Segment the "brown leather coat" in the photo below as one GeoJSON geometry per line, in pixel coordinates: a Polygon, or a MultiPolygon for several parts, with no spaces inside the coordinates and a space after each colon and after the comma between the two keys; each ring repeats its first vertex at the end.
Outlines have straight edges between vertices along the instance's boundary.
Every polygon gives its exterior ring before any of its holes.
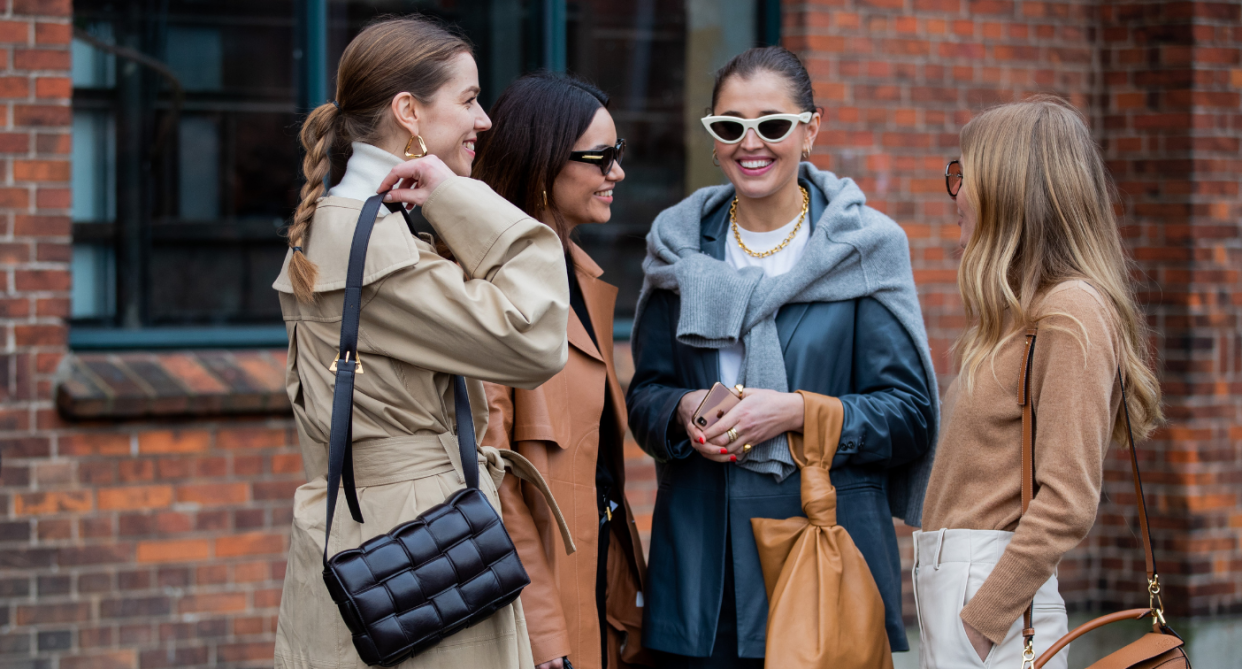
{"type": "MultiPolygon", "coordinates": [[[[521,597],[536,665],[567,655],[576,669],[601,669],[598,613],[595,596],[599,532],[595,478],[602,412],[605,406],[605,390],[610,393],[617,428],[614,470],[624,491],[623,445],[627,411],[613,362],[613,312],[617,289],[598,278],[603,272],[577,245],[571,247],[583,297],[602,350],[597,348],[572,309],[568,322],[569,359],[562,371],[532,391],[485,383],[489,406],[489,425],[483,444],[500,448],[513,448],[530,460],[543,473],[570,525],[577,552],[567,557],[557,526],[542,496],[533,487],[510,476],[499,489],[504,521],[532,581],[521,597]]],[[[623,515],[614,512],[607,571],[606,615],[610,627],[608,669],[642,661],[640,634],[642,610],[637,604],[645,577],[645,565],[632,512],[626,502],[623,515]]]]}

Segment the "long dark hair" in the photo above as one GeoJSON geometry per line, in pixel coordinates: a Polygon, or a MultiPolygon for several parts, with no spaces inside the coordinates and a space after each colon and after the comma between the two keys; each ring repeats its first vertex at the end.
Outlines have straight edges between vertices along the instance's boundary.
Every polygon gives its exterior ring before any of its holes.
{"type": "Polygon", "coordinates": [[[597,111],[608,106],[609,97],[594,86],[576,77],[541,71],[521,77],[504,90],[489,112],[494,125],[491,130],[480,135],[472,176],[486,183],[496,192],[537,220],[546,212],[552,213],[553,227],[567,250],[569,228],[559,211],[552,192],[552,185],[567,162],[574,145],[589,127],[597,111]]]}
{"type": "MultiPolygon", "coordinates": [[[[309,114],[300,131],[300,139],[305,151],[303,170],[306,180],[301,192],[301,200],[287,233],[290,247],[300,247],[309,236],[317,201],[323,195],[325,178],[332,169],[332,157],[347,153],[350,142],[374,140],[379,132],[392,100],[399,93],[408,92],[420,101],[428,102],[451,75],[450,60],[459,53],[472,53],[468,43],[437,24],[417,16],[382,20],[367,27],[350,42],[343,53],[337,73],[336,101],[319,105],[309,114]]],[[[289,265],[289,273],[295,296],[302,302],[311,302],[318,268],[302,253],[294,252],[289,265]]]]}

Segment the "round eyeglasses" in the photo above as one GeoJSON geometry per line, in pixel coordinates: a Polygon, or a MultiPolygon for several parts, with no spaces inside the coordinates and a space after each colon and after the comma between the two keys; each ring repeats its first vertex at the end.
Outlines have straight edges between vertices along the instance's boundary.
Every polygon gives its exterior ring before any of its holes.
{"type": "Polygon", "coordinates": [[[959,160],[953,160],[947,164],[945,172],[946,188],[951,198],[956,198],[961,188],[963,177],[962,167],[959,160]]]}

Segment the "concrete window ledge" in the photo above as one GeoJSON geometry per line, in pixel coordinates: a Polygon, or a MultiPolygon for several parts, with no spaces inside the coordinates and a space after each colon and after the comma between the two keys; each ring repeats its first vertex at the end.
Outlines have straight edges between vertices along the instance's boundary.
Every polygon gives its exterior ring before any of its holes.
{"type": "Polygon", "coordinates": [[[165,416],[213,416],[243,414],[289,414],[291,409],[285,387],[286,350],[203,350],[153,353],[80,353],[67,355],[58,370],[55,386],[56,404],[63,417],[72,420],[129,419],[165,416]]]}

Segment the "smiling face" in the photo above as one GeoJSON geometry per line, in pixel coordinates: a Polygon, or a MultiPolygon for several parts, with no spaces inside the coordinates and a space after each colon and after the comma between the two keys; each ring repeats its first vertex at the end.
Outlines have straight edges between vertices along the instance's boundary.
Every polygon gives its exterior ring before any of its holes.
{"type": "MultiPolygon", "coordinates": [[[[609,222],[614,186],[626,178],[620,162],[614,162],[607,175],[602,174],[599,166],[575,161],[568,161],[557,176],[552,186],[551,199],[570,229],[582,224],[609,222]]],[[[601,107],[596,112],[590,125],[574,145],[573,151],[597,150],[615,146],[618,140],[615,124],[609,112],[601,107]]]]}
{"type": "MultiPolygon", "coordinates": [[[[475,143],[478,134],[491,128],[491,121],[478,102],[479,86],[478,68],[473,57],[469,53],[463,52],[455,56],[450,66],[452,75],[428,103],[414,101],[416,124],[410,132],[421,135],[429,153],[438,156],[456,175],[469,176],[475,155],[475,143]]],[[[410,149],[416,155],[420,150],[416,139],[410,149]]]]}
{"type": "MultiPolygon", "coordinates": [[[[755,199],[763,198],[778,192],[796,178],[799,163],[804,151],[810,148],[819,129],[820,115],[816,112],[809,124],[798,123],[791,133],[778,143],[764,142],[753,129],[748,130],[740,143],[732,144],[714,141],[715,152],[722,170],[741,196],[755,199]]],[[[752,119],[772,114],[798,114],[806,110],[800,108],[791,94],[790,82],[780,75],[767,70],[759,70],[749,77],[733,76],[723,82],[712,114],[752,119]]]]}

